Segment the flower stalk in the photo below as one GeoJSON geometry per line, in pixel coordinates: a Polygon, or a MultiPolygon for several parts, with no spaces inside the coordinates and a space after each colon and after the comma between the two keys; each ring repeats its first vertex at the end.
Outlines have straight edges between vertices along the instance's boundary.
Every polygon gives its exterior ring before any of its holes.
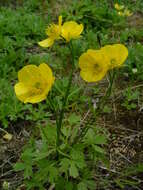
{"type": "Polygon", "coordinates": [[[103,110],[104,107],[108,99],[111,95],[112,90],[114,81],[115,80],[116,72],[113,70],[109,72],[109,85],[106,92],[105,96],[101,99],[101,104],[99,106],[99,111],[100,109],[99,113],[102,109],[103,110]]]}
{"type": "Polygon", "coordinates": [[[63,119],[66,106],[68,98],[68,97],[70,90],[72,82],[73,73],[74,69],[74,53],[73,49],[72,40],[69,44],[69,48],[71,53],[71,59],[72,57],[71,63],[72,61],[72,66],[69,78],[68,83],[65,94],[62,104],[62,107],[59,117],[57,124],[57,142],[56,140],[57,148],[58,148],[60,144],[60,140],[61,130],[63,119]]]}

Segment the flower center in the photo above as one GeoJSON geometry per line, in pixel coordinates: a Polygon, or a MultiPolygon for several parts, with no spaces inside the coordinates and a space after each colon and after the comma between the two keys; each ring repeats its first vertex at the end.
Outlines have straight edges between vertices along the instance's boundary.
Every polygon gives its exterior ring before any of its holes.
{"type": "Polygon", "coordinates": [[[116,59],[114,58],[112,59],[111,59],[110,63],[110,67],[111,69],[118,65],[118,63],[116,59]]]}
{"type": "Polygon", "coordinates": [[[42,93],[43,89],[42,88],[42,84],[40,82],[36,82],[34,85],[34,87],[32,91],[32,95],[38,94],[42,93]]]}
{"type": "Polygon", "coordinates": [[[60,34],[61,31],[59,26],[55,24],[52,24],[48,27],[47,32],[48,36],[54,39],[58,38],[60,34]]]}
{"type": "Polygon", "coordinates": [[[102,70],[101,66],[97,63],[95,64],[94,65],[94,73],[96,73],[96,74],[102,71],[102,70]]]}
{"type": "Polygon", "coordinates": [[[41,85],[40,82],[36,82],[34,86],[35,88],[40,89],[41,85]]]}
{"type": "Polygon", "coordinates": [[[116,63],[116,59],[112,58],[114,59],[111,59],[111,65],[115,65],[116,63]]]}

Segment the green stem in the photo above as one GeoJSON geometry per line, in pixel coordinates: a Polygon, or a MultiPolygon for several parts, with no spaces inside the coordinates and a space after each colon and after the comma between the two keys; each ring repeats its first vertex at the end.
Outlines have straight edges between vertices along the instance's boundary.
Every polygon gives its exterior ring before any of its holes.
{"type": "Polygon", "coordinates": [[[50,94],[48,99],[49,103],[49,104],[55,115],[56,121],[56,125],[58,125],[58,121],[57,112],[53,103],[52,99],[51,98],[51,94],[50,94]]]}
{"type": "Polygon", "coordinates": [[[111,76],[111,73],[109,71],[109,82],[110,80],[109,88],[108,89],[105,97],[108,98],[110,97],[112,89],[113,83],[115,78],[116,72],[114,70],[111,76]]]}
{"type": "Polygon", "coordinates": [[[111,72],[113,73],[109,72],[109,86],[107,90],[105,95],[101,101],[102,101],[100,106],[99,107],[100,110],[103,109],[106,103],[106,102],[110,96],[112,91],[113,83],[115,78],[116,72],[114,71],[111,72]]]}
{"type": "Polygon", "coordinates": [[[71,157],[67,154],[66,154],[59,149],[58,148],[58,152],[65,157],[69,159],[71,159],[71,157]]]}
{"type": "Polygon", "coordinates": [[[74,56],[72,43],[70,41],[69,48],[71,52],[72,58],[72,67],[69,78],[68,83],[65,94],[62,104],[62,107],[59,118],[57,125],[57,141],[56,143],[58,148],[60,144],[60,138],[62,123],[64,115],[65,109],[67,102],[68,97],[70,90],[72,82],[72,79],[74,67],[74,56]]]}

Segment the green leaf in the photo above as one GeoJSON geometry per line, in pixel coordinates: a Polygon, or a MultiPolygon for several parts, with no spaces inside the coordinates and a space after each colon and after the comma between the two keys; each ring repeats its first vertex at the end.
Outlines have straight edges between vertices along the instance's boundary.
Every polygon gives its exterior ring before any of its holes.
{"type": "Polygon", "coordinates": [[[137,107],[137,104],[133,103],[132,104],[131,102],[130,107],[134,109],[135,108],[137,107]]]}
{"type": "Polygon", "coordinates": [[[60,171],[66,173],[68,171],[71,161],[68,159],[67,158],[63,158],[60,163],[60,171]]]}
{"type": "Polygon", "coordinates": [[[65,179],[63,177],[59,177],[55,185],[55,190],[62,190],[65,185],[65,179]]]}
{"type": "Polygon", "coordinates": [[[49,155],[55,151],[55,149],[52,149],[47,152],[40,152],[35,154],[35,158],[32,160],[37,161],[38,161],[49,156],[49,155]]]}
{"type": "Polygon", "coordinates": [[[66,182],[65,186],[65,190],[75,190],[73,189],[74,187],[74,186],[72,182],[66,182]]]}
{"type": "Polygon", "coordinates": [[[87,187],[91,190],[95,190],[96,188],[96,182],[93,180],[88,180],[86,181],[87,187]]]}
{"type": "Polygon", "coordinates": [[[106,113],[111,113],[112,111],[111,107],[110,107],[106,105],[105,105],[103,109],[103,112],[106,113]]]}
{"type": "Polygon", "coordinates": [[[77,186],[77,189],[80,190],[88,190],[87,186],[84,182],[80,182],[77,186]]]}
{"type": "Polygon", "coordinates": [[[97,135],[96,134],[94,143],[97,144],[106,144],[106,137],[103,135],[97,135]]]}
{"type": "Polygon", "coordinates": [[[21,171],[25,169],[25,163],[21,163],[19,162],[14,165],[14,170],[17,171],[21,171]]]}
{"type": "Polygon", "coordinates": [[[68,119],[69,124],[71,125],[78,124],[80,122],[81,118],[82,117],[78,116],[74,113],[73,114],[72,113],[68,119]]]}
{"type": "Polygon", "coordinates": [[[22,153],[21,157],[23,161],[27,163],[31,163],[32,165],[32,161],[34,154],[34,148],[28,148],[30,147],[26,148],[24,152],[22,153]]]}
{"type": "Polygon", "coordinates": [[[86,144],[90,145],[93,144],[94,144],[95,138],[95,134],[94,130],[90,128],[87,132],[86,137],[85,135],[85,140],[84,140],[86,144]]]}
{"type": "Polygon", "coordinates": [[[47,126],[43,128],[43,127],[44,126],[40,127],[41,133],[41,135],[46,138],[44,139],[48,141],[48,143],[53,143],[51,144],[55,143],[56,139],[56,127],[55,126],[47,125],[47,126]]]}
{"type": "Polygon", "coordinates": [[[74,126],[71,132],[70,141],[73,142],[76,137],[78,133],[79,129],[76,125],[75,128],[74,126]]]}
{"type": "Polygon", "coordinates": [[[84,155],[82,151],[83,151],[82,148],[79,148],[79,149],[75,147],[71,150],[70,156],[71,155],[72,160],[74,160],[74,162],[78,168],[82,169],[83,168],[86,166],[84,158],[84,155]]]}
{"type": "Polygon", "coordinates": [[[97,134],[97,136],[94,130],[90,128],[87,133],[85,137],[84,142],[89,145],[98,144],[106,144],[106,136],[102,135],[98,134],[100,135],[97,134]]]}
{"type": "Polygon", "coordinates": [[[58,169],[56,167],[50,166],[49,169],[49,179],[50,183],[53,183],[57,180],[58,176],[59,172],[58,174],[58,169]]]}
{"type": "Polygon", "coordinates": [[[71,132],[71,128],[66,126],[65,125],[62,129],[62,134],[63,132],[64,136],[68,138],[70,136],[71,132]]]}
{"type": "Polygon", "coordinates": [[[32,169],[32,165],[26,165],[24,172],[24,177],[25,179],[31,177],[33,173],[32,169]]]}
{"type": "Polygon", "coordinates": [[[73,163],[72,161],[69,169],[69,173],[71,177],[75,178],[79,176],[78,170],[74,162],[73,163]]]}
{"type": "Polygon", "coordinates": [[[100,147],[96,145],[92,145],[93,148],[95,152],[102,153],[100,154],[105,154],[104,148],[103,150],[101,147],[100,147]]]}

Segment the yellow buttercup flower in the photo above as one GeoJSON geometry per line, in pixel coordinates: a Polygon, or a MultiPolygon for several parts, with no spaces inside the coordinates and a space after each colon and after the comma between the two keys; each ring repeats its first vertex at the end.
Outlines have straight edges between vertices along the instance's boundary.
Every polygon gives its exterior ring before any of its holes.
{"type": "Polygon", "coordinates": [[[69,22],[65,22],[62,27],[62,31],[61,35],[68,43],[71,39],[75,39],[79,38],[81,33],[82,33],[83,29],[84,28],[82,24],[79,24],[74,21],[67,21],[69,22]]]}
{"type": "Polygon", "coordinates": [[[117,2],[114,6],[116,10],[120,11],[124,9],[124,5],[119,5],[117,2]]]}
{"type": "Polygon", "coordinates": [[[128,49],[122,44],[116,44],[112,45],[107,45],[101,48],[101,50],[103,53],[104,54],[108,57],[109,61],[109,68],[111,69],[115,67],[120,67],[125,61],[128,55],[128,49]]]}
{"type": "Polygon", "coordinates": [[[109,60],[105,54],[100,50],[95,50],[89,49],[87,52],[82,54],[79,59],[79,64],[80,70],[81,68],[80,74],[83,79],[84,80],[88,82],[95,82],[101,80],[106,74],[108,69],[109,61],[109,60]]]}
{"type": "Polygon", "coordinates": [[[48,36],[48,38],[38,43],[40,46],[44,47],[48,47],[52,46],[55,40],[61,39],[64,38],[68,43],[71,39],[75,39],[79,38],[81,33],[82,33],[83,29],[83,25],[81,24],[79,24],[74,21],[70,21],[66,22],[62,25],[62,16],[59,16],[59,21],[58,25],[56,24],[52,24],[46,29],[46,33],[48,36]]]}
{"type": "Polygon", "coordinates": [[[123,16],[127,17],[126,16],[128,17],[133,15],[133,14],[130,10],[126,9],[124,11],[120,11],[119,10],[118,15],[123,16]]]}
{"type": "Polygon", "coordinates": [[[62,22],[62,16],[59,16],[59,21],[58,25],[56,24],[52,24],[49,26],[48,27],[46,30],[46,34],[48,35],[48,38],[38,43],[40,46],[45,47],[49,47],[53,45],[54,41],[60,39],[61,32],[62,22]]]}
{"type": "Polygon", "coordinates": [[[114,6],[115,8],[118,12],[117,11],[118,15],[123,16],[127,16],[128,17],[132,15],[133,13],[131,11],[124,7],[124,5],[119,5],[117,2],[114,6]]]}
{"type": "Polygon", "coordinates": [[[124,14],[124,16],[128,16],[126,17],[132,16],[133,13],[129,10],[127,9],[125,9],[124,14]]]}
{"type": "Polygon", "coordinates": [[[23,67],[18,73],[18,79],[19,81],[14,87],[17,98],[21,101],[25,103],[36,103],[40,102],[45,99],[53,84],[55,79],[52,73],[52,71],[48,65],[44,63],[43,63],[38,66],[34,65],[28,65],[23,67]]]}
{"type": "Polygon", "coordinates": [[[118,14],[120,16],[125,16],[124,13],[125,12],[119,11],[118,14]]]}

